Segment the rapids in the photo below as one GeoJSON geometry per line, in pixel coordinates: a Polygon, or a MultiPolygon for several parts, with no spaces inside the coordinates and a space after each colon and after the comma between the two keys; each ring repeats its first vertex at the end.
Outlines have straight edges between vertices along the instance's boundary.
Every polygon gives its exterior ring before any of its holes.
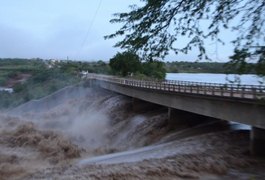
{"type": "Polygon", "coordinates": [[[176,179],[197,178],[208,179],[264,177],[264,162],[248,156],[248,143],[249,130],[231,130],[228,124],[220,121],[190,124],[183,123],[174,129],[167,124],[167,112],[165,108],[157,106],[152,109],[148,108],[144,109],[140,112],[133,110],[131,98],[101,89],[88,87],[83,84],[65,88],[42,99],[31,101],[0,115],[0,179],[134,179],[176,179]],[[252,166],[256,167],[253,172],[252,166]]]}

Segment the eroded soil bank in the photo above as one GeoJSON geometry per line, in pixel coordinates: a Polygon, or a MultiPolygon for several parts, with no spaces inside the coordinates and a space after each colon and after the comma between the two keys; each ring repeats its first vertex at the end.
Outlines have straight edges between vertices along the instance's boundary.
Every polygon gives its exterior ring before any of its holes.
{"type": "Polygon", "coordinates": [[[187,124],[183,123],[173,129],[167,124],[167,112],[161,107],[136,112],[132,110],[130,98],[99,89],[87,88],[83,86],[75,86],[65,88],[49,96],[37,101],[30,102],[0,115],[0,179],[135,179],[265,179],[265,161],[260,158],[253,158],[248,155],[249,131],[232,129],[224,122],[206,122],[199,124],[193,119],[187,124]],[[189,123],[193,121],[197,123],[189,123]]]}

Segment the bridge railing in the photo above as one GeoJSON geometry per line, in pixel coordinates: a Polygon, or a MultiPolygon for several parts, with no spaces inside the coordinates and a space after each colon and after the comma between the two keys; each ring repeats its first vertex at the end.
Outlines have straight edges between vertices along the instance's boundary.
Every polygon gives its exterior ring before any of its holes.
{"type": "Polygon", "coordinates": [[[114,77],[114,76],[103,75],[93,74],[88,74],[86,78],[90,78],[104,81],[119,84],[128,86],[135,87],[150,89],[159,90],[167,92],[185,93],[190,94],[196,94],[212,96],[217,96],[230,97],[248,99],[261,99],[265,98],[265,86],[259,85],[247,85],[231,84],[209,83],[196,82],[182,81],[171,80],[161,81],[147,81],[131,79],[114,77]]]}

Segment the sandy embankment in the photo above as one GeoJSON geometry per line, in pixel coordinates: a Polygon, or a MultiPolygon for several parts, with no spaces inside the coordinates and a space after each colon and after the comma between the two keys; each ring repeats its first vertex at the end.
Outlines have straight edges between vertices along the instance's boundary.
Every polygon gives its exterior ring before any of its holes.
{"type": "Polygon", "coordinates": [[[129,98],[104,91],[80,87],[69,87],[38,101],[31,102],[14,109],[9,114],[0,116],[0,179],[134,179],[232,179],[247,179],[251,178],[262,179],[265,175],[264,161],[257,158],[248,157],[248,131],[237,131],[231,130],[223,123],[210,123],[203,125],[182,125],[173,131],[167,124],[166,113],[161,108],[141,113],[136,113],[131,110],[129,98]],[[106,154],[112,155],[99,156],[106,154]]]}

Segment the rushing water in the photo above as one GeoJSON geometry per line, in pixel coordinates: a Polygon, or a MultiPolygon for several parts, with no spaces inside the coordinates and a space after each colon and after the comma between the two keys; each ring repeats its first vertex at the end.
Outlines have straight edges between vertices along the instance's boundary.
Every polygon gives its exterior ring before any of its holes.
{"type": "MultiPolygon", "coordinates": [[[[228,131],[227,126],[218,122],[213,122],[197,125],[190,123],[184,123],[174,130],[167,124],[167,112],[160,109],[144,110],[136,113],[131,107],[131,99],[102,89],[79,86],[65,88],[37,101],[32,101],[11,110],[6,114],[0,114],[0,179],[105,179],[109,177],[113,179],[178,179],[191,177],[191,179],[223,179],[223,175],[227,174],[228,179],[245,179],[256,178],[257,171],[252,172],[252,174],[246,175],[245,170],[241,170],[243,164],[250,164],[244,159],[243,152],[247,152],[248,146],[248,131],[228,131]],[[229,174],[231,167],[234,174],[229,174]],[[209,174],[215,178],[207,178],[209,174]],[[237,169],[240,173],[234,172],[237,169]]],[[[259,176],[264,177],[264,170],[262,168],[259,176]]],[[[255,171],[258,166],[254,165],[255,171]]]]}
{"type": "Polygon", "coordinates": [[[169,80],[189,81],[197,82],[216,83],[229,84],[231,83],[249,85],[264,85],[265,83],[265,79],[252,74],[246,74],[242,75],[230,74],[231,75],[223,74],[201,73],[167,73],[166,75],[166,79],[169,80]]]}

